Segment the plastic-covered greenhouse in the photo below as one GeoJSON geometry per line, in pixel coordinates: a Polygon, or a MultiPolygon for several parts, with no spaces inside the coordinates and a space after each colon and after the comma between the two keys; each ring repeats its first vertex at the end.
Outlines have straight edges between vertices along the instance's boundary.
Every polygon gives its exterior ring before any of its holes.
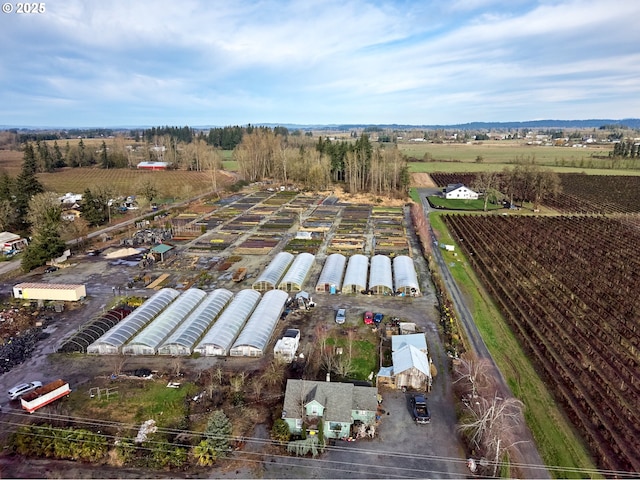
{"type": "Polygon", "coordinates": [[[285,306],[288,296],[287,292],[280,290],[272,290],[264,294],[262,299],[256,308],[230,350],[230,356],[262,356],[272,335],[285,306]]]}
{"type": "Polygon", "coordinates": [[[231,302],[222,313],[219,318],[209,330],[193,351],[208,356],[222,356],[227,355],[235,339],[258,303],[261,297],[260,293],[254,290],[246,289],[237,293],[231,302]]]}
{"type": "Polygon", "coordinates": [[[341,290],[342,286],[342,279],[346,264],[346,258],[343,254],[335,253],[328,256],[320,275],[316,288],[316,292],[330,292],[335,293],[341,290]]]}
{"type": "Polygon", "coordinates": [[[182,324],[169,337],[158,349],[158,354],[163,355],[191,355],[193,347],[212,324],[232,298],[233,293],[225,289],[217,289],[208,294],[204,299],[182,324]]]}
{"type": "Polygon", "coordinates": [[[253,284],[252,289],[260,291],[274,290],[279,283],[284,274],[292,263],[294,256],[288,252],[279,252],[274,258],[267,267],[260,275],[253,284]]]}
{"type": "Polygon", "coordinates": [[[342,293],[348,294],[349,293],[358,293],[367,289],[367,282],[368,266],[369,262],[366,256],[359,254],[355,254],[349,258],[342,288],[342,293]]]}
{"type": "Polygon", "coordinates": [[[200,303],[206,296],[206,292],[195,287],[184,292],[168,307],[129,342],[122,349],[122,353],[130,355],[153,355],[157,353],[157,349],[162,343],[190,314],[200,303]]]}
{"type": "Polygon", "coordinates": [[[306,253],[307,252],[298,254],[288,270],[280,282],[278,286],[279,289],[290,292],[295,291],[301,291],[303,283],[304,283],[313,265],[315,258],[314,254],[306,253]]]}
{"type": "Polygon", "coordinates": [[[414,262],[411,257],[402,255],[404,256],[398,256],[393,259],[394,283],[394,289],[397,294],[415,296],[420,295],[420,290],[414,262]]]}
{"type": "Polygon", "coordinates": [[[390,295],[393,293],[393,282],[391,261],[390,258],[384,255],[374,255],[371,260],[371,266],[369,280],[369,290],[375,294],[390,295]]]}
{"type": "Polygon", "coordinates": [[[163,288],[156,293],[123,320],[99,338],[87,348],[87,353],[104,355],[109,354],[114,355],[120,353],[122,346],[166,308],[179,295],[179,291],[169,288],[163,288]]]}

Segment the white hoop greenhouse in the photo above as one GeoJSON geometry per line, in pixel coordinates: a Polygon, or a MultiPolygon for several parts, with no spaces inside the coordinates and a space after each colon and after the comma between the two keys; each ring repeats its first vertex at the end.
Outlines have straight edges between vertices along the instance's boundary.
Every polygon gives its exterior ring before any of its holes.
{"type": "Polygon", "coordinates": [[[204,291],[196,288],[192,288],[184,292],[168,307],[122,348],[122,353],[126,355],[154,355],[161,344],[189,315],[200,303],[206,295],[204,291]]]}
{"type": "Polygon", "coordinates": [[[384,255],[374,255],[371,260],[371,266],[369,280],[369,290],[375,294],[390,295],[393,293],[393,283],[391,262],[390,258],[384,255]]]}
{"type": "Polygon", "coordinates": [[[279,252],[274,258],[263,272],[259,276],[253,284],[252,289],[260,291],[266,291],[275,289],[281,279],[293,261],[294,256],[288,252],[279,252]]]}
{"type": "Polygon", "coordinates": [[[367,277],[369,260],[366,256],[359,254],[355,254],[349,258],[342,288],[342,293],[348,294],[349,293],[359,293],[359,292],[367,289],[367,277]]]}
{"type": "Polygon", "coordinates": [[[219,318],[209,330],[193,351],[202,355],[211,356],[226,356],[235,339],[258,303],[261,297],[260,293],[254,290],[246,289],[237,293],[231,302],[222,313],[219,318]]]}
{"type": "Polygon", "coordinates": [[[264,355],[265,349],[272,335],[285,306],[288,296],[287,292],[280,290],[272,290],[265,293],[262,299],[247,322],[245,326],[230,350],[230,356],[251,356],[255,357],[264,355]]]}
{"type": "Polygon", "coordinates": [[[301,291],[304,283],[313,265],[315,258],[314,254],[306,253],[300,253],[295,259],[280,282],[278,286],[279,289],[289,292],[296,291],[301,291]]]}
{"type": "Polygon", "coordinates": [[[341,290],[342,286],[342,280],[346,264],[346,258],[343,254],[335,253],[328,256],[320,275],[316,288],[316,292],[330,292],[335,293],[341,290]]]}
{"type": "Polygon", "coordinates": [[[139,331],[143,328],[164,309],[179,296],[179,292],[170,288],[163,288],[147,300],[139,307],[90,345],[89,345],[86,352],[90,354],[111,355],[115,355],[119,353],[123,345],[128,341],[139,331]]]}
{"type": "Polygon", "coordinates": [[[217,289],[208,294],[204,299],[189,316],[170,336],[158,349],[158,354],[163,355],[191,355],[193,347],[203,335],[210,327],[231,299],[233,297],[233,293],[225,289],[217,289]]]}
{"type": "Polygon", "coordinates": [[[416,271],[414,262],[412,258],[408,256],[398,256],[393,259],[394,283],[394,289],[396,294],[413,296],[420,295],[420,290],[416,271]]]}

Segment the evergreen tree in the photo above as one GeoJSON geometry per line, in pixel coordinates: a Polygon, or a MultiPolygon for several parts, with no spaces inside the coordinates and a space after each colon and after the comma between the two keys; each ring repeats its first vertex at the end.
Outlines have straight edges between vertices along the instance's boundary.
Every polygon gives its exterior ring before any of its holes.
{"type": "Polygon", "coordinates": [[[13,181],[9,175],[5,172],[3,170],[0,174],[0,200],[5,200],[13,202],[13,181]]]}
{"type": "Polygon", "coordinates": [[[15,200],[17,215],[17,220],[22,228],[27,228],[27,222],[26,218],[28,211],[30,199],[36,194],[44,192],[44,188],[38,180],[36,176],[37,167],[37,163],[33,146],[28,142],[25,147],[22,170],[16,179],[15,186],[15,200]]]}
{"type": "Polygon", "coordinates": [[[222,410],[216,410],[211,415],[204,433],[205,438],[207,443],[221,456],[225,455],[228,450],[230,437],[232,432],[232,425],[229,419],[222,410]]]}
{"type": "Polygon", "coordinates": [[[57,143],[57,141],[54,141],[53,150],[53,168],[62,168],[66,166],[66,163],[60,148],[57,143]]]}
{"type": "Polygon", "coordinates": [[[28,217],[27,221],[33,225],[32,232],[32,240],[25,250],[22,261],[22,268],[26,273],[36,267],[43,265],[48,261],[61,255],[66,248],[66,244],[61,238],[61,232],[62,222],[61,218],[62,208],[55,194],[49,192],[34,195],[29,203],[28,217]]]}
{"type": "Polygon", "coordinates": [[[81,210],[82,216],[90,226],[97,226],[102,224],[106,221],[107,217],[105,214],[103,207],[99,198],[98,199],[88,187],[83,194],[81,210]]]}

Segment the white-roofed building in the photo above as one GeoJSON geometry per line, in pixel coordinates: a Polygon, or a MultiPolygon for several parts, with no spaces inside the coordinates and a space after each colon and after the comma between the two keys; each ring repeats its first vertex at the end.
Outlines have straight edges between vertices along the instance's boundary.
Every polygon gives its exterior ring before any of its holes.
{"type": "Polygon", "coordinates": [[[328,256],[326,260],[318,281],[316,285],[316,292],[331,292],[336,293],[342,289],[342,280],[346,264],[346,258],[343,254],[335,253],[328,256]]]}
{"type": "Polygon", "coordinates": [[[286,252],[279,252],[274,258],[263,272],[259,276],[253,284],[252,289],[264,292],[275,289],[291,264],[294,258],[293,254],[286,252]]]}
{"type": "Polygon", "coordinates": [[[153,355],[157,353],[157,349],[169,336],[189,315],[200,303],[206,295],[204,291],[196,288],[192,288],[184,292],[169,306],[140,332],[127,343],[122,349],[122,353],[126,355],[153,355]]]}
{"type": "Polygon", "coordinates": [[[217,320],[197,345],[194,351],[202,355],[211,356],[223,356],[228,355],[230,348],[258,303],[261,297],[260,293],[254,290],[248,289],[244,289],[236,294],[217,320]]]}
{"type": "Polygon", "coordinates": [[[372,257],[369,278],[369,290],[375,294],[390,295],[393,293],[393,282],[391,262],[390,258],[384,255],[376,255],[372,257]]]}
{"type": "Polygon", "coordinates": [[[115,355],[121,353],[122,346],[141,330],[158,315],[172,302],[179,296],[179,291],[169,288],[163,288],[156,293],[133,312],[121,321],[90,345],[87,347],[87,353],[92,354],[108,354],[115,355]]]}
{"type": "Polygon", "coordinates": [[[351,293],[359,293],[362,291],[367,289],[367,280],[369,261],[366,256],[359,254],[355,254],[349,258],[345,275],[342,287],[342,293],[348,294],[351,293]]]}
{"type": "Polygon", "coordinates": [[[419,390],[426,391],[430,390],[432,384],[431,363],[429,358],[425,334],[398,335],[392,336],[392,367],[382,367],[379,371],[377,376],[379,385],[385,384],[400,389],[404,387],[419,390]]]}
{"type": "Polygon", "coordinates": [[[282,313],[286,302],[288,298],[287,292],[280,290],[272,290],[265,293],[230,350],[230,356],[263,356],[266,348],[282,313]]]}
{"type": "Polygon", "coordinates": [[[300,253],[295,258],[293,262],[280,282],[278,288],[285,291],[290,292],[294,291],[298,292],[302,290],[303,285],[313,265],[315,258],[314,254],[306,253],[300,253]]]}
{"type": "Polygon", "coordinates": [[[396,294],[408,296],[417,296],[421,294],[414,262],[412,258],[408,256],[400,255],[402,256],[396,256],[393,260],[394,290],[396,294]]]}
{"type": "Polygon", "coordinates": [[[158,354],[163,355],[191,355],[195,345],[214,322],[231,299],[233,297],[233,293],[225,289],[216,289],[208,294],[198,306],[158,349],[158,354]]]}

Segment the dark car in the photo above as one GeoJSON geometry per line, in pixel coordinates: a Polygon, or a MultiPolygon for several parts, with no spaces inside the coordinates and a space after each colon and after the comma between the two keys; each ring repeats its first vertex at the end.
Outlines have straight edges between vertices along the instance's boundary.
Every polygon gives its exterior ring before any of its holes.
{"type": "Polygon", "coordinates": [[[374,320],[373,322],[374,315],[373,317],[373,312],[369,311],[368,311],[364,313],[363,320],[366,325],[370,325],[373,324],[374,320]]]}
{"type": "Polygon", "coordinates": [[[381,313],[378,312],[374,314],[373,321],[377,324],[381,323],[384,317],[385,316],[381,313]]]}
{"type": "Polygon", "coordinates": [[[430,414],[429,409],[427,404],[427,400],[425,396],[421,394],[415,394],[411,400],[413,417],[417,424],[425,424],[430,423],[430,414]]]}
{"type": "Polygon", "coordinates": [[[59,268],[55,266],[49,266],[45,268],[44,273],[51,273],[57,271],[59,268]]]}

